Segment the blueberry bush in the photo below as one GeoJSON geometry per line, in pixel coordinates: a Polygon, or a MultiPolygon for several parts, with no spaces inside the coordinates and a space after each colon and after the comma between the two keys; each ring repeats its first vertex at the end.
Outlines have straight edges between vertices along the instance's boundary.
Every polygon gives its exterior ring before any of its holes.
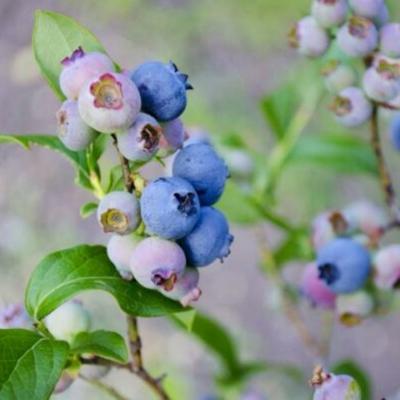
{"type": "Polygon", "coordinates": [[[173,62],[147,61],[129,70],[115,62],[92,33],[68,16],[48,11],[36,11],[33,35],[33,51],[41,73],[61,103],[56,115],[58,135],[32,134],[0,135],[0,144],[17,144],[28,150],[35,144],[57,152],[69,160],[76,171],[75,183],[92,194],[94,199],[80,208],[83,219],[95,213],[99,227],[108,237],[108,246],[82,244],[47,255],[32,272],[25,293],[25,304],[11,304],[0,311],[0,399],[42,400],[67,390],[78,378],[89,382],[116,399],[125,399],[118,389],[102,381],[112,368],[127,370],[143,382],[157,399],[179,399],[165,384],[165,376],[154,376],[143,360],[139,318],[166,317],[174,327],[198,339],[219,362],[215,399],[261,399],[266,397],[246,391],[250,377],[272,370],[307,388],[306,372],[293,366],[264,360],[244,360],[231,334],[221,323],[193,307],[202,294],[199,282],[203,268],[230,255],[231,245],[237,246],[227,221],[252,228],[258,240],[261,271],[274,288],[276,307],[282,311],[301,340],[316,366],[309,384],[315,400],[372,399],[372,383],[362,368],[352,360],[330,363],[330,339],[335,319],[350,328],[372,317],[393,311],[397,307],[400,272],[400,246],[383,240],[400,225],[400,213],[391,176],[382,147],[381,126],[389,125],[389,139],[396,151],[400,146],[400,26],[389,21],[390,14],[384,0],[313,0],[309,14],[291,28],[288,41],[301,55],[315,59],[301,80],[297,72],[287,83],[261,100],[264,118],[275,138],[268,154],[249,145],[240,134],[229,132],[212,140],[203,130],[185,128],[181,118],[190,99],[191,81],[173,62]],[[365,200],[322,212],[309,225],[295,220],[281,207],[279,185],[289,168],[301,165],[356,175],[368,175],[380,182],[386,207],[365,200]],[[92,317],[77,296],[90,289],[109,293],[126,316],[126,338],[113,331],[91,329],[92,317]],[[300,307],[305,301],[322,310],[320,338],[305,322],[300,307]],[[313,125],[328,98],[333,120],[325,134],[312,134],[313,125]],[[149,164],[163,167],[168,173],[146,182],[140,170],[149,164]],[[294,284],[286,275],[289,263],[302,263],[300,278],[294,284]],[[109,168],[101,162],[106,150],[114,151],[116,163],[109,168]],[[279,232],[280,241],[271,243],[265,229],[267,225],[279,232]],[[348,130],[360,127],[370,138],[354,135],[348,130]]]}

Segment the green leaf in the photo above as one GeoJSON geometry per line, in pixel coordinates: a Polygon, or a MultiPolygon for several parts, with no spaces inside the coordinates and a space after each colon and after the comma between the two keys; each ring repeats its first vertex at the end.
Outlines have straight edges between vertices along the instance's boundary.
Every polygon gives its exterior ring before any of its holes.
{"type": "Polygon", "coordinates": [[[265,118],[271,129],[277,138],[278,139],[282,139],[287,131],[293,115],[298,107],[299,101],[298,93],[293,84],[288,84],[279,88],[266,97],[261,102],[261,107],[265,118]]]}
{"type": "Polygon", "coordinates": [[[196,316],[197,310],[193,309],[189,309],[188,311],[185,311],[173,314],[171,317],[173,319],[184,328],[189,332],[191,332],[193,328],[193,326],[196,316]]]}
{"type": "Polygon", "coordinates": [[[274,252],[274,259],[277,264],[283,268],[284,264],[292,260],[310,260],[313,254],[313,252],[307,231],[291,231],[288,235],[279,245],[274,252]]]}
{"type": "Polygon", "coordinates": [[[96,355],[100,357],[124,364],[128,362],[128,351],[123,337],[116,333],[103,330],[97,330],[99,331],[87,332],[81,332],[75,337],[70,349],[75,353],[80,354],[88,353],[96,355]]]}
{"type": "Polygon", "coordinates": [[[114,266],[107,257],[106,250],[103,246],[94,246],[82,245],[76,247],[56,252],[49,255],[40,263],[32,274],[25,293],[25,302],[27,310],[34,319],[41,320],[60,305],[79,293],[89,290],[100,290],[105,291],[112,295],[117,301],[122,310],[129,314],[138,316],[149,317],[161,316],[184,310],[178,303],[168,299],[158,292],[144,288],[136,282],[129,282],[121,278],[114,266]]]}
{"type": "Polygon", "coordinates": [[[306,163],[321,166],[319,167],[329,168],[339,172],[348,173],[360,173],[377,174],[377,163],[370,145],[365,141],[346,133],[347,134],[325,134],[317,136],[305,136],[300,139],[289,156],[289,163],[306,163]]]}
{"type": "Polygon", "coordinates": [[[218,203],[217,207],[226,214],[228,219],[235,223],[242,224],[252,224],[258,222],[262,217],[252,201],[244,191],[237,184],[230,180],[226,184],[223,196],[218,203]]]}
{"type": "Polygon", "coordinates": [[[372,400],[372,394],[373,392],[370,378],[368,374],[355,362],[351,360],[341,360],[334,365],[331,369],[332,372],[336,374],[344,374],[348,375],[352,377],[356,380],[360,387],[361,391],[361,396],[362,400],[372,400]]]}
{"type": "Polygon", "coordinates": [[[80,207],[80,214],[82,218],[87,218],[95,212],[97,212],[96,211],[98,207],[98,203],[93,202],[89,202],[80,207]]]}
{"type": "Polygon", "coordinates": [[[0,331],[0,398],[10,400],[43,400],[49,398],[66,364],[68,356],[68,343],[50,340],[30,331],[19,329],[9,329],[0,331]]]}
{"type": "Polygon", "coordinates": [[[65,98],[59,86],[59,76],[62,68],[61,61],[66,57],[72,54],[72,52],[80,46],[87,52],[97,51],[105,53],[104,48],[93,34],[73,19],[67,16],[53,12],[41,10],[36,10],[35,17],[32,42],[35,58],[43,76],[46,80],[52,89],[61,100],[65,98]]]}

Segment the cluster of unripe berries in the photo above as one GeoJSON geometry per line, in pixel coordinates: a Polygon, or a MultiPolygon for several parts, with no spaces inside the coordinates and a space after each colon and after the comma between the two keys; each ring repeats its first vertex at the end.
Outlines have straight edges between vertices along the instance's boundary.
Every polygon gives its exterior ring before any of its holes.
{"type": "Polygon", "coordinates": [[[389,13],[384,0],[313,0],[311,15],[304,18],[297,23],[290,33],[290,42],[293,47],[297,48],[300,54],[310,57],[324,57],[325,64],[322,71],[327,89],[335,96],[331,108],[335,115],[338,122],[347,127],[356,127],[368,121],[372,116],[374,104],[385,104],[389,107],[398,107],[400,102],[400,23],[389,23],[389,13]],[[360,82],[357,82],[356,59],[362,59],[366,67],[360,82]]]}
{"type": "Polygon", "coordinates": [[[389,218],[385,211],[374,204],[365,201],[361,201],[352,204],[340,211],[328,211],[318,216],[314,221],[312,228],[312,243],[316,253],[316,261],[308,264],[304,270],[301,287],[301,291],[315,306],[327,309],[333,309],[343,324],[350,326],[358,323],[378,309],[379,305],[374,295],[380,291],[390,291],[396,288],[400,280],[400,245],[395,244],[380,246],[380,242],[389,223],[389,218]]]}
{"type": "Polygon", "coordinates": [[[67,99],[58,113],[60,138],[70,150],[81,150],[87,147],[97,134],[116,134],[119,151],[128,161],[141,164],[148,161],[163,147],[163,156],[178,150],[172,164],[172,176],[158,178],[134,193],[115,191],[106,194],[100,201],[97,212],[98,221],[103,231],[112,235],[107,247],[108,256],[125,279],[134,277],[143,287],[156,290],[186,306],[200,297],[198,267],[207,266],[217,259],[223,260],[230,252],[230,245],[233,239],[225,216],[213,206],[222,195],[229,170],[206,138],[186,138],[184,127],[179,117],[186,108],[186,90],[191,88],[186,74],[181,73],[174,63],[146,62],[130,72],[117,73],[112,62],[106,55],[99,53],[86,53],[80,48],[62,61],[63,67],[60,77],[60,86],[67,99]]]}

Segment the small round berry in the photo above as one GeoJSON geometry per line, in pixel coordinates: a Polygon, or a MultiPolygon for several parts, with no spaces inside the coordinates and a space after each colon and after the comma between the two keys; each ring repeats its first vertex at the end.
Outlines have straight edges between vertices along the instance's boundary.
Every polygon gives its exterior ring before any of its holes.
{"type": "Polygon", "coordinates": [[[130,269],[130,259],[133,252],[137,245],[141,241],[139,237],[132,234],[129,235],[122,236],[118,235],[113,235],[110,239],[107,245],[107,254],[109,258],[116,268],[122,277],[127,280],[131,280],[132,276],[130,269]]]}
{"type": "Polygon", "coordinates": [[[64,371],[63,371],[54,389],[53,393],[55,394],[59,394],[64,392],[72,385],[76,378],[76,376],[75,376],[68,371],[66,370],[64,371]]]}
{"type": "Polygon", "coordinates": [[[0,310],[0,329],[17,328],[22,328],[29,329],[33,327],[33,323],[22,304],[11,304],[7,305],[0,310]]]}
{"type": "Polygon", "coordinates": [[[199,199],[195,190],[191,184],[185,180],[176,177],[170,178],[160,178],[153,181],[144,189],[140,202],[142,218],[148,232],[159,236],[163,238],[175,240],[183,237],[192,231],[200,216],[200,208],[199,199]]]}
{"type": "Polygon", "coordinates": [[[211,207],[202,207],[199,220],[191,233],[179,241],[185,253],[188,264],[193,267],[202,267],[210,264],[217,259],[221,261],[230,254],[230,246],[233,241],[233,237],[229,232],[229,226],[225,217],[221,212],[211,207]]]}
{"type": "MultiPolygon", "coordinates": [[[[97,365],[83,364],[79,370],[79,376],[80,376],[88,380],[98,380],[104,378],[110,371],[111,367],[107,365],[97,365]]],[[[89,357],[83,357],[82,355],[82,358],[86,358],[87,359],[89,357]]],[[[91,358],[90,356],[89,359],[94,357],[92,356],[91,358]]]]}
{"type": "Polygon", "coordinates": [[[312,14],[315,19],[321,27],[326,28],[330,28],[341,25],[345,21],[348,10],[347,0],[314,0],[312,7],[312,14]]]}
{"type": "Polygon", "coordinates": [[[369,120],[372,114],[372,105],[362,90],[356,87],[348,87],[340,92],[338,96],[336,96],[331,106],[331,110],[334,112],[337,122],[347,127],[357,127],[369,120]]]}
{"type": "Polygon", "coordinates": [[[379,13],[376,17],[373,18],[373,21],[377,28],[381,28],[388,23],[390,18],[389,11],[389,10],[386,4],[384,4],[379,13]]]}
{"type": "Polygon", "coordinates": [[[388,57],[396,58],[400,57],[400,23],[389,23],[382,27],[380,31],[380,51],[388,57]]]}
{"type": "Polygon", "coordinates": [[[357,382],[350,375],[334,375],[334,374],[325,372],[321,367],[317,367],[314,371],[314,374],[310,382],[315,391],[313,396],[313,400],[361,400],[361,391],[357,382]]]}
{"type": "Polygon", "coordinates": [[[400,151],[400,113],[396,113],[393,117],[390,124],[389,132],[389,136],[392,144],[394,148],[398,151],[400,151]]]}
{"type": "Polygon", "coordinates": [[[340,322],[344,325],[349,326],[354,326],[359,324],[372,312],[374,305],[372,297],[365,291],[359,291],[349,294],[342,294],[337,297],[336,304],[336,312],[339,317],[340,322]]]}
{"type": "Polygon", "coordinates": [[[344,89],[351,86],[355,84],[356,80],[356,74],[353,68],[348,65],[344,64],[337,60],[331,60],[322,68],[321,73],[324,78],[324,84],[328,91],[334,94],[338,93],[344,89]]]}
{"type": "Polygon", "coordinates": [[[45,324],[50,333],[57,339],[66,341],[70,343],[72,342],[74,338],[78,333],[88,331],[90,328],[91,322],[91,318],[87,310],[82,305],[79,301],[68,301],[60,306],[45,318],[45,324]]]}
{"type": "Polygon", "coordinates": [[[186,108],[187,100],[186,91],[193,88],[188,82],[188,76],[180,72],[175,64],[171,62],[167,64],[157,61],[151,61],[142,64],[131,73],[131,78],[138,88],[142,99],[142,111],[155,117],[159,121],[164,122],[173,120],[180,116],[186,108]]]}
{"type": "Polygon", "coordinates": [[[128,234],[136,230],[140,223],[139,203],[135,195],[133,194],[121,191],[115,191],[109,193],[101,199],[97,212],[97,218],[100,225],[105,233],[116,233],[122,235],[128,234]]]}
{"type": "Polygon", "coordinates": [[[126,130],[120,131],[118,135],[118,147],[123,156],[129,160],[145,162],[152,158],[154,154],[158,151],[161,135],[161,128],[157,121],[151,116],[147,114],[140,113],[131,127],[126,130]]]}
{"type": "Polygon", "coordinates": [[[374,18],[380,15],[384,6],[384,0],[349,0],[350,7],[356,15],[361,16],[367,18],[374,18]]]}
{"type": "Polygon", "coordinates": [[[369,201],[361,200],[353,203],[344,208],[343,214],[353,229],[365,234],[375,243],[382,237],[384,227],[389,223],[389,217],[385,209],[369,201]]]}
{"type": "Polygon", "coordinates": [[[317,264],[319,272],[319,278],[335,293],[350,293],[359,290],[365,283],[369,275],[371,268],[370,256],[366,248],[350,238],[336,238],[319,250],[317,254],[317,264]]]}
{"type": "Polygon", "coordinates": [[[400,281],[400,245],[393,244],[385,247],[379,250],[375,256],[374,263],[374,281],[377,287],[384,289],[391,289],[396,288],[400,281]]]}
{"type": "Polygon", "coordinates": [[[365,72],[363,80],[363,88],[368,97],[369,97],[373,100],[380,102],[389,102],[397,97],[400,92],[400,62],[386,58],[381,56],[375,61],[373,66],[372,66],[365,72]]]}
{"type": "Polygon", "coordinates": [[[186,268],[182,276],[178,278],[174,288],[170,291],[160,290],[167,297],[179,301],[185,307],[189,306],[192,302],[197,301],[200,297],[202,293],[201,289],[198,287],[199,281],[199,271],[195,268],[186,268]]]}
{"type": "Polygon", "coordinates": [[[163,134],[160,140],[160,145],[161,149],[162,149],[168,153],[174,152],[182,147],[185,139],[185,129],[183,124],[180,118],[178,118],[162,124],[162,132],[163,134]]]}
{"type": "Polygon", "coordinates": [[[309,263],[304,270],[301,283],[301,291],[304,295],[311,303],[312,305],[326,309],[335,309],[336,294],[331,291],[319,278],[319,272],[317,267],[315,263],[309,263]]]}
{"type": "Polygon", "coordinates": [[[58,135],[63,144],[69,149],[73,151],[78,151],[86,149],[96,136],[96,132],[83,121],[79,114],[77,102],[70,100],[66,100],[56,114],[58,127],[58,135]]]}
{"type": "Polygon", "coordinates": [[[173,175],[185,179],[191,183],[197,192],[202,205],[206,206],[214,204],[219,199],[223,192],[226,180],[229,175],[229,172],[222,158],[216,152],[212,146],[206,143],[196,143],[184,147],[176,156],[173,163],[173,175]]]}
{"type": "Polygon", "coordinates": [[[323,28],[319,26],[315,19],[311,16],[307,16],[298,22],[291,30],[289,34],[289,43],[291,47],[296,48],[299,53],[305,56],[312,57],[321,57],[328,49],[330,42],[328,34],[323,28]]]}
{"type": "Polygon", "coordinates": [[[98,75],[114,71],[114,66],[112,60],[105,54],[97,52],[85,53],[81,47],[80,47],[74,51],[71,56],[64,58],[61,62],[63,68],[59,80],[60,87],[65,96],[69,99],[76,100],[78,97],[81,89],[88,80],[98,75]]]}
{"type": "Polygon", "coordinates": [[[139,93],[133,82],[127,77],[121,74],[113,73],[105,73],[96,76],[85,83],[80,92],[78,101],[79,111],[83,120],[90,126],[100,132],[107,133],[113,133],[117,131],[127,129],[133,124],[139,113],[141,106],[141,101],[139,93]]]}
{"type": "Polygon", "coordinates": [[[337,36],[337,42],[340,49],[349,56],[354,57],[364,57],[371,53],[377,46],[378,42],[378,32],[374,24],[368,19],[358,16],[354,16],[349,19],[349,21],[339,29],[337,36]]]}
{"type": "Polygon", "coordinates": [[[253,175],[255,166],[253,160],[250,155],[246,152],[240,149],[234,148],[229,148],[222,152],[223,156],[229,170],[233,177],[241,179],[248,179],[253,175]]]}
{"type": "Polygon", "coordinates": [[[130,267],[133,275],[138,282],[143,286],[150,289],[162,289],[168,292],[173,290],[179,278],[183,275],[186,264],[186,259],[183,250],[174,242],[155,237],[150,237],[140,242],[133,251],[130,262],[130,267]]]}

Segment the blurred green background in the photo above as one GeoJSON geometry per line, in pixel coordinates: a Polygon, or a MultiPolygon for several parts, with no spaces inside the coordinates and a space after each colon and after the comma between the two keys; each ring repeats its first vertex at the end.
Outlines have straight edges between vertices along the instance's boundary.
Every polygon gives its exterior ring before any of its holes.
{"type": "MultiPolygon", "coordinates": [[[[55,131],[55,113],[59,105],[53,94],[41,78],[32,56],[30,44],[34,10],[38,8],[54,10],[74,17],[96,34],[114,59],[128,69],[148,59],[173,60],[189,77],[195,89],[189,96],[189,106],[183,118],[187,125],[200,126],[215,135],[237,132],[252,146],[264,152],[266,158],[274,143],[263,118],[259,100],[295,74],[305,75],[310,63],[302,60],[287,47],[286,34],[291,24],[308,12],[310,0],[146,0],[0,0],[0,131],[4,133],[51,133],[55,131]]],[[[39,148],[28,152],[9,146],[0,148],[0,273],[0,295],[3,302],[20,301],[29,274],[40,259],[48,252],[83,242],[98,243],[107,239],[99,233],[94,217],[82,222],[78,208],[91,197],[72,184],[74,171],[58,155],[39,148]]],[[[274,290],[257,269],[257,246],[252,229],[234,227],[236,239],[232,255],[225,264],[208,268],[202,275],[203,297],[198,306],[225,324],[236,339],[245,358],[261,358],[298,365],[308,377],[314,364],[282,315],[272,308],[274,290]]],[[[142,321],[145,360],[155,372],[169,371],[169,384],[177,393],[177,399],[198,399],[215,392],[212,376],[218,368],[214,359],[196,342],[160,319],[142,321]]],[[[367,196],[380,202],[381,196],[376,181],[369,177],[345,176],[314,166],[301,166],[287,170],[278,184],[279,211],[297,221],[307,222],[321,210],[367,196]]],[[[376,399],[392,393],[400,386],[398,378],[400,349],[397,345],[400,325],[398,314],[369,321],[351,330],[335,326],[332,348],[332,361],[351,356],[366,368],[373,379],[376,399]]],[[[274,400],[308,398],[305,381],[300,385],[275,374],[262,374],[249,384],[274,400]]],[[[103,316],[106,309],[108,318],[97,318],[95,327],[124,330],[123,316],[116,316],[116,307],[109,297],[90,294],[83,297],[95,316],[103,316]]],[[[120,385],[122,391],[135,400],[151,398],[140,382],[119,371],[106,378],[111,383],[120,385]]],[[[97,399],[108,398],[79,382],[59,399],[97,399]]],[[[334,132],[338,129],[323,106],[312,126],[312,132],[334,132]]],[[[385,144],[385,149],[398,187],[399,157],[385,144]]],[[[304,310],[311,325],[318,329],[318,321],[304,304],[304,310]]],[[[389,5],[400,16],[400,7],[392,0],[389,5]]],[[[272,241],[276,239],[275,231],[266,227],[272,241]]],[[[357,134],[362,137],[368,134],[361,129],[357,134]]]]}

